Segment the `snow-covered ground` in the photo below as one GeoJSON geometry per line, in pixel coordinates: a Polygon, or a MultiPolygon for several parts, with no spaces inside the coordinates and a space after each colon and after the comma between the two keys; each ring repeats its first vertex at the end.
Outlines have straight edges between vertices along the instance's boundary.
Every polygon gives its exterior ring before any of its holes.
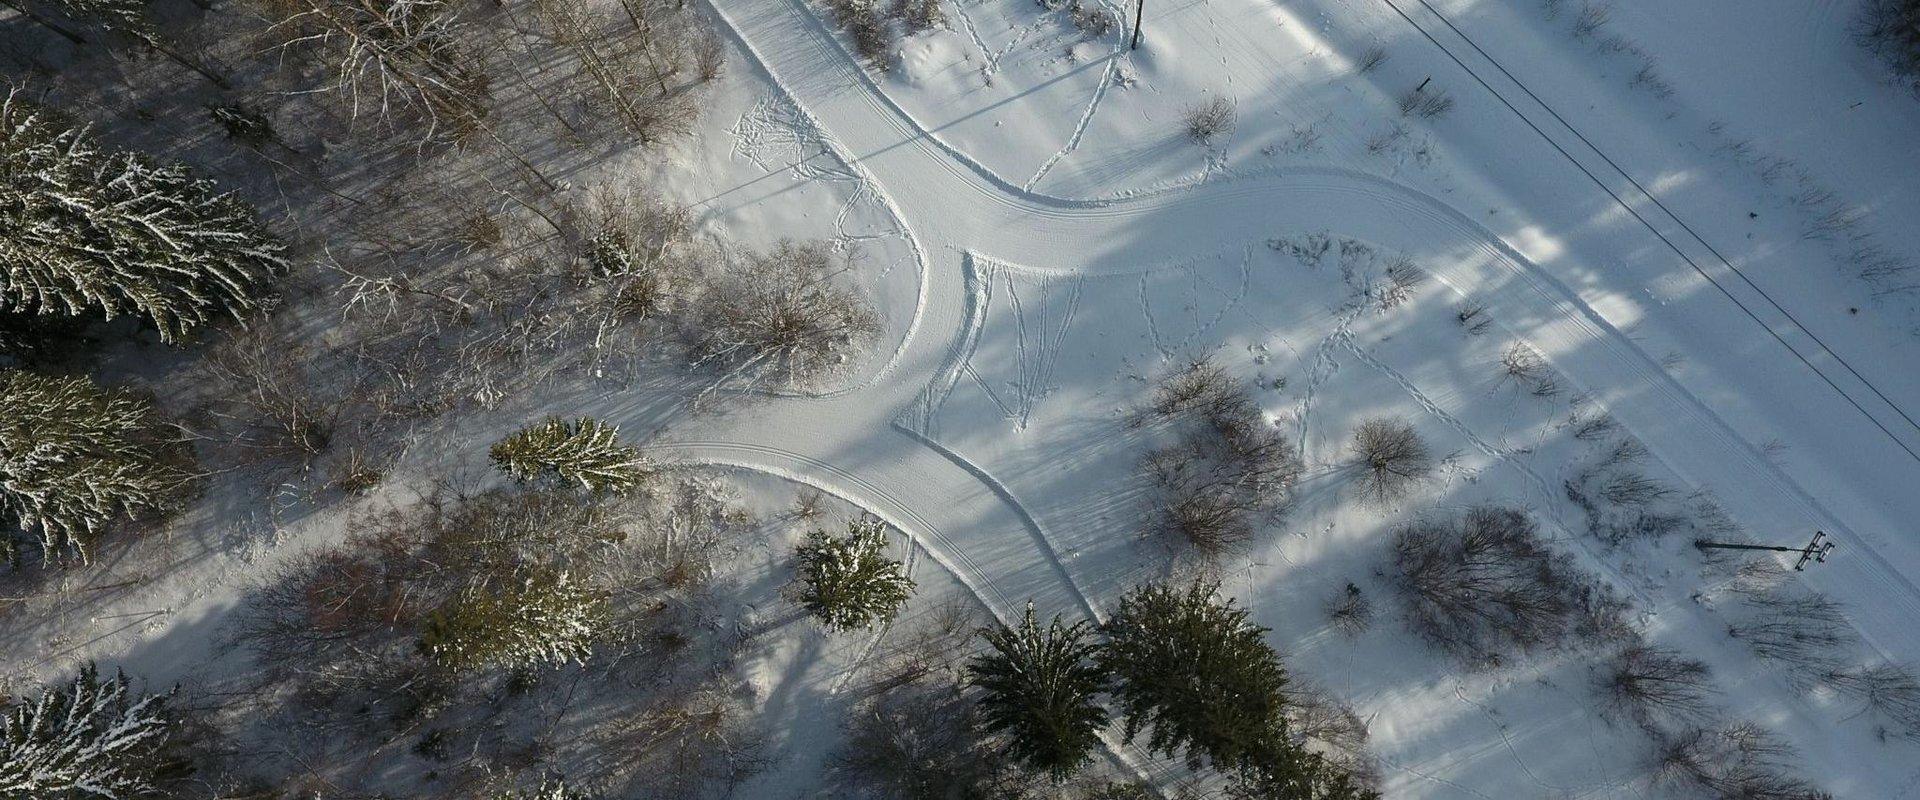
{"type": "MultiPolygon", "coordinates": [[[[738,55],[696,132],[658,177],[716,234],[749,244],[822,236],[866,254],[862,281],[886,323],[882,344],[843,386],[817,395],[770,397],[668,424],[647,447],[663,459],[757,472],[763,499],[807,485],[887,520],[906,534],[922,610],[963,601],[1004,622],[1030,600],[1046,611],[1099,620],[1123,590],[1173,571],[1166,552],[1142,538],[1144,435],[1127,423],[1168,369],[1204,354],[1255,385],[1261,408],[1297,441],[1307,467],[1293,510],[1223,567],[1224,589],[1251,607],[1295,672],[1350,704],[1366,722],[1387,798],[1648,797],[1645,733],[1601,714],[1590,690],[1590,653],[1549,654],[1493,670],[1469,670],[1406,634],[1390,611],[1386,541],[1404,521],[1489,502],[1526,508],[1557,545],[1629,600],[1648,638],[1711,664],[1725,717],[1755,721],[1793,743],[1802,775],[1844,799],[1920,797],[1915,743],[1884,733],[1857,705],[1755,657],[1725,632],[1742,611],[1682,534],[1615,545],[1601,540],[1567,490],[1622,440],[1645,445],[1645,472],[1691,512],[1717,508],[1756,542],[1798,545],[1818,529],[1839,545],[1830,560],[1788,578],[1841,601],[1861,640],[1843,663],[1920,662],[1920,492],[1920,303],[1902,289],[1920,276],[1859,277],[1861,263],[1920,255],[1920,178],[1907,160],[1920,133],[1920,104],[1889,85],[1845,33],[1853,2],[1618,3],[1594,26],[1578,3],[1480,0],[1149,0],[1142,47],[1129,50],[1123,25],[1095,37],[1031,0],[953,0],[946,26],[905,39],[892,71],[862,67],[819,9],[801,0],[712,0],[738,55]],[[1384,509],[1357,497],[1347,440],[1363,419],[1407,418],[1441,462],[1416,493],[1384,509]],[[1384,617],[1355,637],[1333,631],[1322,608],[1350,582],[1381,601],[1384,617]],[[1203,146],[1181,132],[1183,110],[1214,95],[1234,102],[1238,126],[1203,146]],[[1408,301],[1386,309],[1365,297],[1396,257],[1427,275],[1408,301]],[[1500,370],[1515,346],[1542,353],[1558,387],[1530,392],[1500,370]],[[1417,86],[1452,97],[1453,108],[1429,118],[1401,113],[1399,99],[1417,86]],[[1618,424],[1596,436],[1580,426],[1602,414],[1618,424]],[[1471,306],[1493,321],[1476,329],[1459,318],[1471,306]]],[[[201,650],[244,576],[334,527],[324,515],[193,567],[199,580],[163,584],[98,613],[93,642],[57,638],[8,657],[9,674],[37,675],[92,655],[164,681],[205,667],[201,650]],[[167,613],[109,634],[117,622],[154,607],[167,613]]],[[[745,661],[776,727],[827,731],[849,675],[881,637],[814,632],[771,639],[745,661]]],[[[741,796],[788,797],[812,785],[833,738],[793,735],[781,761],[741,796]]],[[[658,423],[654,397],[636,391],[583,398],[577,411],[647,429],[658,423]]],[[[1121,769],[1169,780],[1178,768],[1116,743],[1121,769]]],[[[1118,20],[1132,4],[1102,3],[1118,20]]]]}

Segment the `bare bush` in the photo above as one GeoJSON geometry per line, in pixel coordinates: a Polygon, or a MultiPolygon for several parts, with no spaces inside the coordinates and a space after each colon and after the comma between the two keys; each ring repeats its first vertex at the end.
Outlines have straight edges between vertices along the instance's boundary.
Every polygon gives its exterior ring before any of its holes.
{"type": "Polygon", "coordinates": [[[1559,386],[1555,374],[1543,355],[1526,343],[1515,341],[1503,353],[1500,360],[1503,382],[1510,381],[1537,396],[1546,397],[1559,393],[1559,386]]]}
{"type": "Polygon", "coordinates": [[[1791,774],[1794,751],[1776,736],[1752,723],[1739,722],[1715,729],[1693,727],[1658,738],[1652,758],[1652,772],[1657,783],[1689,789],[1720,800],[1831,800],[1831,796],[1791,774]]]}
{"type": "Polygon", "coordinates": [[[1712,673],[1704,662],[1686,658],[1674,650],[1652,645],[1634,644],[1622,650],[1602,666],[1595,676],[1594,687],[1601,696],[1609,713],[1648,726],[1658,723],[1698,722],[1711,715],[1714,689],[1709,682],[1712,673]]]}
{"type": "Polygon", "coordinates": [[[1356,71],[1360,74],[1365,74],[1378,68],[1388,60],[1389,56],[1385,48],[1375,44],[1364,51],[1356,63],[1356,71]]]}
{"type": "Polygon", "coordinates": [[[1082,0],[1074,0],[1069,7],[1069,15],[1076,28],[1086,35],[1094,38],[1103,37],[1115,29],[1115,20],[1111,13],[1097,2],[1082,2],[1082,0]]]}
{"type": "Polygon", "coordinates": [[[1410,135],[1411,131],[1405,124],[1397,120],[1389,121],[1388,128],[1368,138],[1365,142],[1365,150],[1372,155],[1382,155],[1393,149],[1410,135]]]}
{"type": "Polygon", "coordinates": [[[1870,714],[1891,728],[1892,734],[1911,739],[1920,738],[1920,680],[1907,665],[1886,663],[1869,666],[1858,666],[1828,671],[1821,681],[1838,693],[1861,703],[1861,713],[1870,714]]]}
{"type": "Polygon", "coordinates": [[[1482,302],[1470,300],[1459,307],[1456,312],[1456,321],[1471,334],[1476,335],[1484,333],[1492,326],[1493,320],[1486,310],[1486,305],[1482,302]]]}
{"type": "Polygon", "coordinates": [[[1576,439],[1584,441],[1592,441],[1606,438],[1618,430],[1619,426],[1609,413],[1603,410],[1577,410],[1569,421],[1573,428],[1573,434],[1576,439]]]}
{"type": "Polygon", "coordinates": [[[1218,137],[1229,135],[1237,124],[1237,111],[1233,102],[1222,96],[1216,95],[1204,101],[1188,106],[1183,112],[1182,120],[1186,136],[1195,143],[1209,145],[1218,137]]]}
{"type": "Polygon", "coordinates": [[[838,260],[823,242],[782,242],[770,254],[751,254],[728,265],[693,307],[695,364],[716,375],[715,386],[808,388],[844,369],[879,332],[878,318],[858,292],[839,286],[834,279],[853,268],[852,256],[838,260]]]}
{"type": "Polygon", "coordinates": [[[1390,504],[1406,497],[1432,470],[1432,460],[1426,445],[1412,425],[1403,418],[1384,417],[1365,420],[1354,432],[1351,447],[1361,472],[1360,486],[1363,494],[1369,501],[1381,505],[1390,504]]]}
{"type": "Polygon", "coordinates": [[[613,757],[603,759],[604,770],[594,776],[600,784],[617,781],[636,797],[701,797],[730,795],[737,787],[772,763],[764,732],[756,726],[749,694],[729,676],[715,675],[685,689],[672,689],[645,704],[627,706],[618,716],[597,726],[588,736],[593,749],[613,757]]]}
{"type": "Polygon", "coordinates": [[[1839,603],[1824,595],[1806,590],[1794,590],[1783,588],[1747,596],[1744,601],[1750,612],[1746,619],[1729,627],[1728,634],[1743,643],[1758,657],[1783,663],[1793,669],[1818,674],[1836,669],[1856,639],[1839,603]]]}
{"type": "Polygon", "coordinates": [[[1872,52],[1884,62],[1896,80],[1916,95],[1920,95],[1920,0],[1867,0],[1862,6],[1854,23],[1853,32],[1858,42],[1872,52]]]}
{"type": "Polygon", "coordinates": [[[954,797],[1021,797],[1037,780],[1020,772],[981,731],[976,705],[952,685],[911,685],[893,689],[862,704],[847,722],[847,739],[829,763],[829,780],[847,790],[902,800],[947,800],[954,797]]]}
{"type": "Polygon", "coordinates": [[[1498,666],[1510,652],[1528,652],[1575,641],[1605,642],[1624,637],[1623,604],[1603,585],[1576,569],[1567,557],[1551,551],[1522,511],[1490,507],[1473,508],[1458,519],[1418,521],[1403,528],[1393,539],[1393,578],[1406,603],[1408,627],[1431,643],[1471,662],[1498,666]]]}
{"type": "Polygon", "coordinates": [[[1602,3],[1585,2],[1582,7],[1573,24],[1572,31],[1575,37],[1583,39],[1589,38],[1610,22],[1612,11],[1612,6],[1602,3]]]}
{"type": "Polygon", "coordinates": [[[1283,512],[1291,488],[1303,469],[1293,444],[1278,426],[1264,418],[1248,387],[1208,358],[1200,358],[1160,380],[1151,409],[1170,424],[1175,440],[1152,450],[1143,461],[1145,470],[1159,490],[1153,501],[1153,531],[1182,548],[1189,547],[1211,560],[1250,541],[1255,523],[1283,512]]]}
{"type": "Polygon", "coordinates": [[[1371,625],[1374,614],[1371,598],[1356,584],[1349,582],[1341,592],[1328,599],[1324,606],[1329,621],[1335,629],[1350,636],[1363,632],[1371,625]]]}
{"type": "Polygon", "coordinates": [[[1454,98],[1443,89],[1427,89],[1423,87],[1413,89],[1402,95],[1399,101],[1399,111],[1404,116],[1416,116],[1423,119],[1433,119],[1444,115],[1452,109],[1455,103],[1454,98]]]}

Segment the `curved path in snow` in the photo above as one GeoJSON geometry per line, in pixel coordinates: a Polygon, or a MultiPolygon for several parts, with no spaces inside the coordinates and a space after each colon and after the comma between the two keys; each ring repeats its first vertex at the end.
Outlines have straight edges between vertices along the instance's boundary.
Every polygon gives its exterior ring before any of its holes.
{"type": "Polygon", "coordinates": [[[1849,609],[1871,645],[1896,658],[1920,658],[1910,621],[1920,618],[1920,591],[1873,547],[1899,548],[1854,531],[1785,475],[1573,292],[1485,228],[1433,197],[1374,176],[1335,169],[1301,169],[1098,201],[1045,197],[991,173],[917,124],[880,90],[800,0],[713,0],[721,18],[839,154],[889,203],[924,257],[920,303],[904,343],[856,389],[816,398],[771,398],[727,414],[684,421],[665,432],[654,449],[684,460],[742,466],[791,477],[865,506],[908,533],[1004,621],[1031,597],[1044,608],[1100,616],[1034,518],[990,473],[919,435],[919,423],[936,408],[977,331],[967,266],[971,253],[1040,270],[1082,274],[1135,273],[1271,237],[1317,230],[1335,231],[1405,253],[1446,284],[1486,302],[1503,324],[1547,354],[1558,368],[1602,402],[1685,480],[1714,488],[1737,518],[1755,528],[1823,528],[1849,551],[1808,581],[1880,598],[1849,609]]]}

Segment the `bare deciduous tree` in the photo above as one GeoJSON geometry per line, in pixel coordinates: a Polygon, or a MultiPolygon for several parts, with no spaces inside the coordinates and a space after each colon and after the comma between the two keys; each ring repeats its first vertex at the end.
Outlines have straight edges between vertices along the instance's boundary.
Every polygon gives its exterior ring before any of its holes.
{"type": "Polygon", "coordinates": [[[464,0],[259,0],[264,11],[276,18],[269,32],[281,50],[293,51],[311,50],[331,72],[325,90],[342,96],[352,117],[371,115],[390,125],[424,121],[427,140],[445,132],[459,138],[484,122],[490,102],[490,81],[481,53],[468,46],[464,0]]]}
{"type": "Polygon", "coordinates": [[[1552,552],[1523,511],[1481,506],[1456,519],[1421,520],[1402,529],[1393,539],[1393,577],[1406,602],[1408,627],[1435,645],[1472,662],[1496,665],[1511,651],[1527,652],[1573,640],[1612,641],[1625,635],[1621,602],[1603,585],[1576,569],[1566,556],[1552,552]]]}
{"type": "Polygon", "coordinates": [[[1353,433],[1352,450],[1361,473],[1360,485],[1363,495],[1370,501],[1380,505],[1386,505],[1402,499],[1432,471],[1432,459],[1424,442],[1410,423],[1401,418],[1383,417],[1365,420],[1353,433]]]}
{"type": "Polygon", "coordinates": [[[1711,672],[1704,662],[1687,658],[1672,649],[1653,645],[1635,644],[1622,650],[1599,668],[1593,683],[1610,713],[1646,725],[1665,722],[1699,722],[1711,714],[1711,697],[1714,691],[1709,682],[1711,672]]]}

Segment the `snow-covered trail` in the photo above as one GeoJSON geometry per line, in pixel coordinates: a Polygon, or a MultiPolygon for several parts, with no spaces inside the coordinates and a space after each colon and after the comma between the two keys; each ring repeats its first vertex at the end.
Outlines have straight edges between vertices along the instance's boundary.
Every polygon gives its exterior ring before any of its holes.
{"type": "Polygon", "coordinates": [[[714,0],[721,16],[770,75],[900,216],[928,260],[920,312],[903,346],[857,391],[816,399],[774,399],[725,417],[694,421],[667,433],[665,445],[687,458],[764,469],[819,485],[882,514],[902,527],[1003,617],[1029,597],[1062,612],[1092,613],[1092,606],[1029,513],[985,471],[892,425],[934,385],[936,398],[955,350],[971,339],[965,257],[970,252],[1039,270],[1086,274],[1139,272],[1202,253],[1298,231],[1331,230],[1407,253],[1451,287],[1486,301],[1500,320],[1545,353],[1575,382],[1605,403],[1671,467],[1690,481],[1714,487],[1740,520],[1762,530],[1824,529],[1841,541],[1849,554],[1807,579],[1846,598],[1869,642],[1891,657],[1920,658],[1920,645],[1907,622],[1920,616],[1920,590],[1895,566],[1912,563],[1904,545],[1851,525],[1792,482],[1598,312],[1490,231],[1437,199],[1376,177],[1338,169],[1302,169],[1105,200],[1072,200],[1035,194],[987,170],[922,128],[892,103],[799,0],[714,0]]]}

